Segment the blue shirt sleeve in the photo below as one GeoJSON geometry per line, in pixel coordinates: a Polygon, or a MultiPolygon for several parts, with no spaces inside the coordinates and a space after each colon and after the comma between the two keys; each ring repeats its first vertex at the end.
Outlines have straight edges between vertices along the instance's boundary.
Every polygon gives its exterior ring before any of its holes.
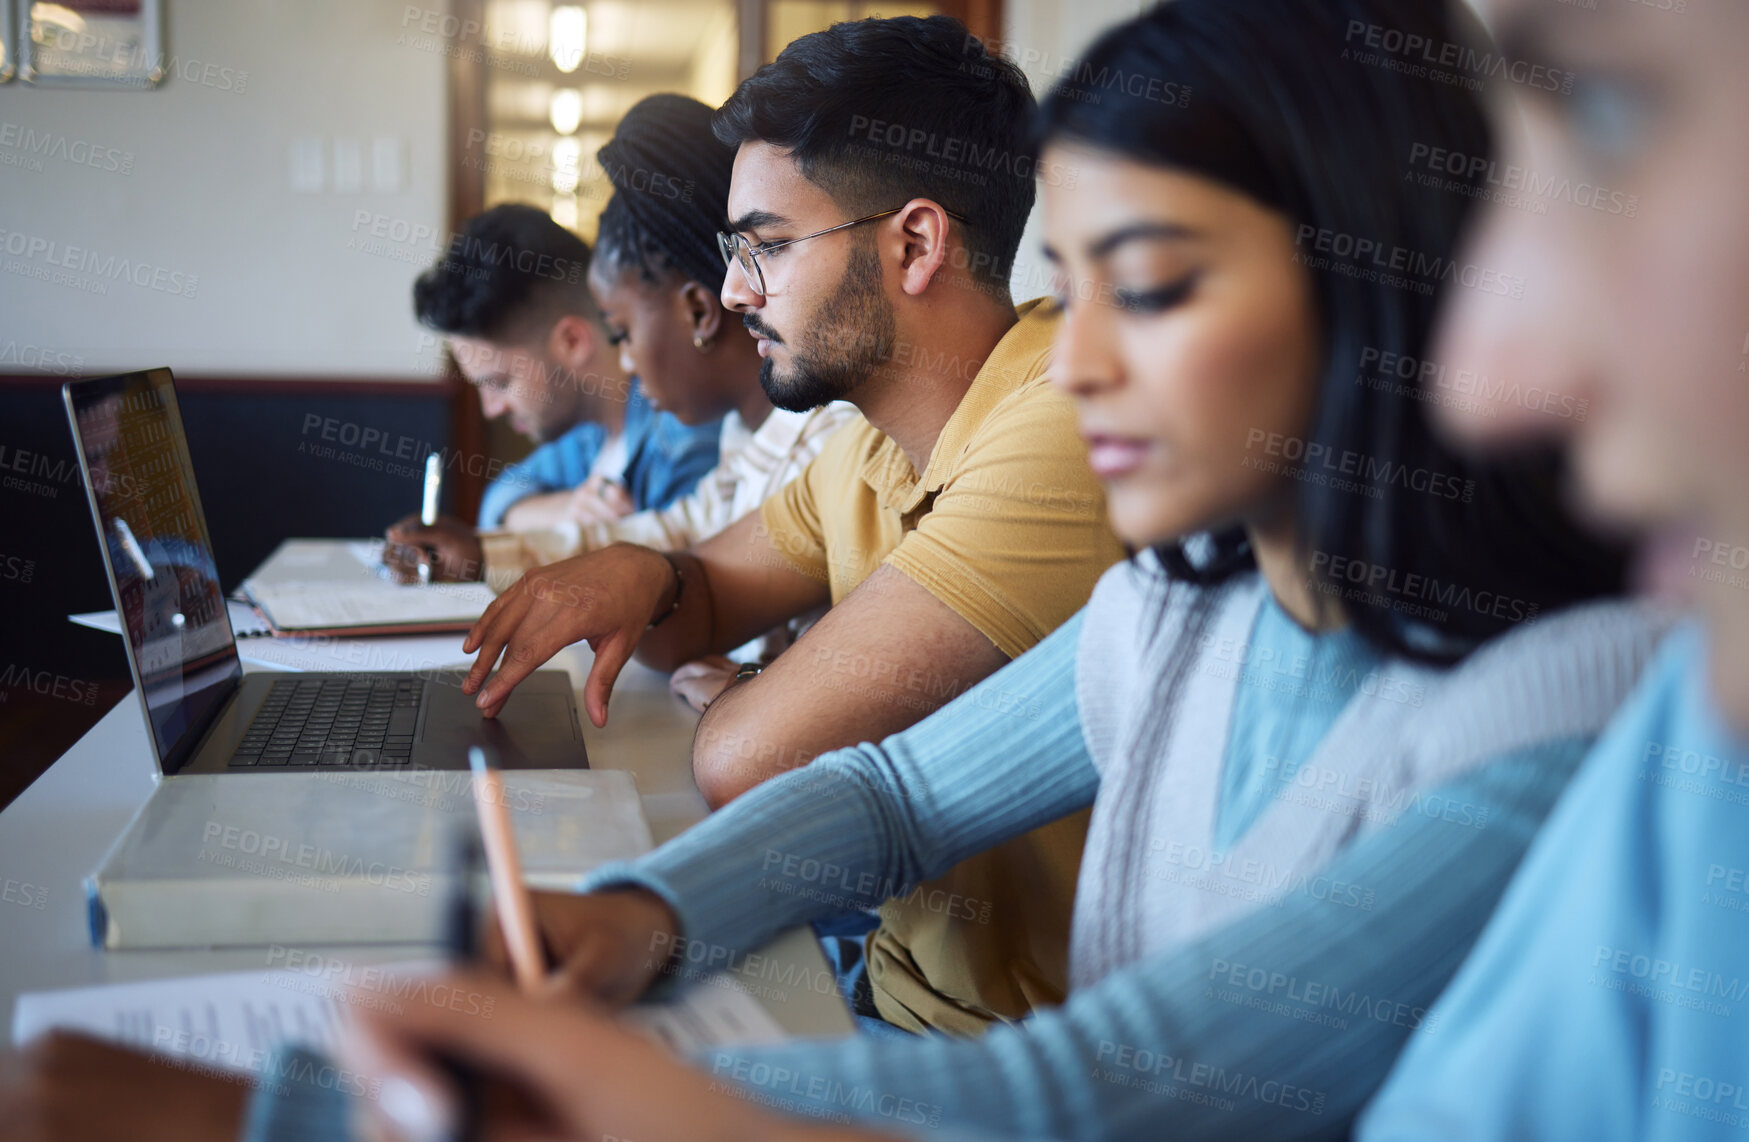
{"type": "Polygon", "coordinates": [[[678,979],[705,975],[787,928],[817,917],[871,907],[983,850],[1091,804],[1099,780],[1086,751],[1075,694],[1074,671],[1081,621],[1079,612],[1037,646],[923,721],[885,740],[827,754],[803,768],[766,782],[642,859],[599,868],[583,882],[587,890],[634,883],[662,896],[679,917],[683,943],[672,951],[668,970],[678,979]],[[794,894],[795,876],[782,874],[787,861],[822,861],[821,894],[794,894]],[[1038,699],[1037,716],[1015,717],[1012,698],[1017,693],[1038,699]]]}
{"type": "Polygon", "coordinates": [[[1708,693],[1706,650],[1698,629],[1673,633],[1543,831],[1469,961],[1435,1009],[1442,1033],[1413,1043],[1360,1123],[1365,1140],[1440,1137],[1580,1138],[1605,1142],[1741,1139],[1749,1122],[1749,779],[1749,744],[1726,727],[1708,693]]]}
{"type": "Polygon", "coordinates": [[[690,427],[668,413],[653,411],[643,397],[640,383],[626,417],[627,461],[623,479],[638,511],[660,509],[692,491],[699,481],[718,465],[722,419],[690,427]]]}
{"type": "Polygon", "coordinates": [[[603,427],[595,422],[582,422],[560,437],[543,444],[522,461],[508,466],[483,492],[478,522],[481,531],[501,527],[506,513],[518,501],[528,496],[573,488],[585,481],[606,437],[603,427]]]}
{"type": "Polygon", "coordinates": [[[1140,961],[1016,1027],[995,1027],[979,1039],[869,1037],[711,1052],[696,1061],[719,1080],[741,1084],[767,1104],[818,1115],[828,1108],[927,1138],[935,1125],[1057,1138],[1195,1139],[1342,1136],[1407,1039],[1440,1035],[1427,1012],[1481,929],[1539,825],[1585,751],[1586,742],[1573,740],[1498,759],[1443,788],[1440,805],[1463,804],[1473,811],[1458,815],[1412,812],[1359,838],[1300,892],[1179,948],[1140,961]],[[1319,882],[1365,886],[1360,907],[1346,905],[1352,894],[1319,893],[1319,882]]]}

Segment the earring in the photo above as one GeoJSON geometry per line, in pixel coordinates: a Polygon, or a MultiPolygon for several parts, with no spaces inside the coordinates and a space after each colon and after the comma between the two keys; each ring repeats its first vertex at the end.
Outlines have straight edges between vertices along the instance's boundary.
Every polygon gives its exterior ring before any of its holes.
{"type": "Polygon", "coordinates": [[[692,343],[695,349],[702,353],[707,351],[711,345],[710,341],[705,339],[698,335],[694,335],[692,339],[692,343]]]}

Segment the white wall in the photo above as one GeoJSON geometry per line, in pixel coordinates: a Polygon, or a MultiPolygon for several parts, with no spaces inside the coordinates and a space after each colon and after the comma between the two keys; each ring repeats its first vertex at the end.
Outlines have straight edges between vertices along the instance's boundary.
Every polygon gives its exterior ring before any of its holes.
{"type": "MultiPolygon", "coordinates": [[[[1003,53],[1021,65],[1030,80],[1035,96],[1043,97],[1058,74],[1072,74],[1073,64],[1097,36],[1112,25],[1132,18],[1152,5],[1152,0],[1005,0],[1003,53]]],[[[1048,293],[1049,272],[1038,253],[1041,241],[1039,209],[1035,206],[1017,257],[1010,285],[1016,302],[1048,293]]]]}
{"type": "Polygon", "coordinates": [[[30,372],[31,350],[52,352],[45,371],[97,372],[166,364],[185,374],[408,376],[434,369],[438,353],[411,317],[410,282],[439,253],[445,221],[445,46],[459,43],[403,24],[410,3],[442,11],[443,0],[167,0],[165,52],[174,74],[158,89],[140,92],[0,85],[0,373],[30,372]],[[362,153],[362,188],[335,189],[335,140],[354,140],[362,153]],[[323,190],[293,190],[294,153],[300,141],[322,158],[323,190]],[[398,191],[373,181],[373,143],[380,138],[400,162],[398,191]],[[61,273],[108,288],[103,294],[18,274],[61,273]]]}

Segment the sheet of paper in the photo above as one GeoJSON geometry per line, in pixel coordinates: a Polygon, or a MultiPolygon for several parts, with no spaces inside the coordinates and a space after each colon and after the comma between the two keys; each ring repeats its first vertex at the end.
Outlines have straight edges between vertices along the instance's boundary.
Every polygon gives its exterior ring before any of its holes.
{"type": "Polygon", "coordinates": [[[386,580],[362,578],[356,582],[262,583],[252,579],[244,584],[251,598],[281,631],[425,623],[466,623],[478,618],[495,596],[481,583],[404,586],[386,580]]]}
{"type": "Polygon", "coordinates": [[[334,550],[362,541],[317,539],[288,539],[270,555],[268,560],[257,570],[257,575],[271,567],[281,571],[294,571],[305,573],[321,570],[331,564],[334,550]]]}
{"type": "MultiPolygon", "coordinates": [[[[11,1041],[18,1046],[52,1028],[79,1030],[98,1037],[232,1072],[260,1074],[275,1047],[290,1042],[328,1050],[351,1022],[354,1009],[366,1005],[393,1012],[399,1004],[425,997],[442,966],[434,961],[365,966],[299,952],[295,970],[252,971],[19,994],[15,1005],[11,1041]]],[[[786,1034],[757,1000],[719,976],[696,985],[672,1003],[634,1008],[624,1022],[680,1054],[730,1044],[770,1043],[782,1040],[786,1034]]]]}
{"type": "Polygon", "coordinates": [[[306,635],[272,638],[252,638],[238,641],[238,654],[246,662],[292,671],[408,671],[421,672],[457,670],[471,665],[472,656],[461,654],[462,634],[456,633],[425,635],[401,635],[358,638],[329,635],[306,635]]]}
{"type": "MultiPolygon", "coordinates": [[[[228,599],[227,610],[234,634],[239,637],[270,634],[270,629],[250,604],[242,600],[228,599]]],[[[119,635],[121,628],[119,617],[114,610],[101,611],[67,615],[70,622],[86,627],[119,635]]]]}
{"type": "Polygon", "coordinates": [[[676,1002],[639,1006],[625,1013],[624,1021],[659,1042],[676,1054],[686,1054],[712,1047],[733,1044],[745,1045],[778,1042],[788,1037],[770,1013],[746,991],[732,985],[732,976],[718,975],[689,988],[676,1002]]]}
{"type": "Polygon", "coordinates": [[[383,552],[386,545],[382,538],[346,541],[346,548],[360,564],[375,573],[380,572],[383,567],[383,552]]]}
{"type": "MultiPolygon", "coordinates": [[[[297,971],[256,971],[20,994],[15,1003],[12,1037],[16,1046],[52,1028],[79,1030],[105,1039],[232,1072],[261,1073],[272,1050],[284,1042],[300,1043],[319,1049],[330,1048],[350,1021],[353,996],[323,974],[326,964],[314,976],[297,971]]],[[[393,1002],[394,989],[409,987],[433,970],[432,965],[404,965],[375,970],[372,979],[385,1002],[393,1002]]],[[[357,976],[365,970],[352,965],[347,970],[357,976]]]]}
{"type": "MultiPolygon", "coordinates": [[[[458,669],[471,665],[473,657],[460,653],[462,634],[456,633],[425,635],[402,635],[365,638],[318,635],[281,637],[241,637],[237,643],[238,656],[245,662],[290,671],[419,671],[458,669]]],[[[119,635],[121,626],[114,610],[69,615],[68,620],[78,625],[119,635]]],[[[268,630],[248,604],[230,600],[234,626],[244,615],[260,629],[252,634],[266,635],[268,630]]]]}

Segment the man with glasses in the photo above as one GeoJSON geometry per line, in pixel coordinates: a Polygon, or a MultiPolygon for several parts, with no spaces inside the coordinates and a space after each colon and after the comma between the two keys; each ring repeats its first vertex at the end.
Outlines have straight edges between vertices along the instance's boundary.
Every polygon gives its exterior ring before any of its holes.
{"type": "MultiPolygon", "coordinates": [[[[1007,280],[1036,191],[1026,133],[1034,102],[1022,74],[944,16],[847,22],[798,40],[743,85],[716,115],[717,136],[738,149],[720,249],[730,267],[721,296],[757,340],[763,389],[776,407],[800,411],[844,399],[861,410],[796,480],[725,531],[681,554],[620,545],[531,572],[488,609],[463,646],[480,652],[465,687],[494,715],[520,680],[565,645],[586,639],[597,653],[584,698],[595,724],[604,724],[612,681],[631,654],[662,670],[717,652],[826,603],[832,607],[790,650],[765,667],[748,666],[706,709],[694,744],[694,772],[705,797],[717,806],[827,750],[880,739],[921,719],[1035,644],[1083,605],[1102,571],[1121,557],[1070,403],[1046,382],[1054,321],[1038,301],[1014,306],[1007,280]]],[[[1048,825],[924,884],[841,885],[825,871],[767,854],[772,895],[889,896],[879,916],[827,938],[846,996],[871,1028],[973,1034],[1063,998],[1069,914],[1086,823],[1084,814],[1048,825]]],[[[588,896],[541,896],[543,932],[575,987],[598,990],[601,909],[667,909],[647,887],[588,896]]],[[[1037,715],[1017,696],[1013,716],[1037,715]]]]}

